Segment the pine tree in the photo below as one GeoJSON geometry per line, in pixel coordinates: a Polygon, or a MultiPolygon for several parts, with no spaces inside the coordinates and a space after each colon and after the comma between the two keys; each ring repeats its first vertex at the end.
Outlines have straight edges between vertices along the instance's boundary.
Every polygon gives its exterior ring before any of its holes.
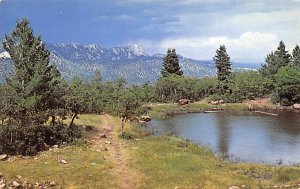
{"type": "Polygon", "coordinates": [[[225,45],[221,45],[219,49],[217,49],[215,57],[213,59],[215,63],[215,65],[217,69],[218,87],[218,91],[219,95],[224,95],[227,91],[229,87],[228,81],[229,77],[231,74],[231,67],[230,58],[226,51],[226,49],[225,45]]]}
{"type": "Polygon", "coordinates": [[[289,65],[291,62],[291,55],[285,49],[285,45],[282,40],[281,42],[280,40],[279,46],[278,46],[276,51],[271,53],[267,55],[266,62],[267,63],[263,64],[261,70],[260,68],[260,72],[264,77],[273,78],[274,74],[276,74],[279,68],[289,65]]]}
{"type": "Polygon", "coordinates": [[[283,41],[280,41],[279,45],[277,49],[274,54],[277,58],[278,69],[283,66],[287,66],[291,61],[291,56],[288,52],[288,51],[285,50],[285,43],[284,45],[283,41]]]}
{"type": "Polygon", "coordinates": [[[161,71],[161,73],[163,77],[167,77],[173,75],[182,76],[183,74],[183,73],[179,65],[179,62],[178,57],[176,53],[175,49],[168,49],[167,54],[164,59],[163,62],[163,67],[161,71]]]}
{"type": "Polygon", "coordinates": [[[12,100],[9,102],[11,107],[13,107],[14,111],[11,118],[19,125],[24,126],[32,124],[40,124],[46,121],[52,112],[52,111],[61,94],[57,93],[56,90],[60,81],[60,74],[56,68],[49,64],[49,57],[50,53],[45,49],[45,45],[41,40],[40,36],[35,37],[32,30],[29,25],[29,21],[25,19],[17,22],[15,29],[11,34],[11,36],[5,35],[5,38],[2,43],[5,50],[10,54],[15,71],[14,75],[9,79],[7,79],[7,83],[12,92],[12,100]]]}
{"type": "Polygon", "coordinates": [[[300,67],[300,49],[298,45],[296,45],[296,46],[293,50],[292,55],[293,57],[292,56],[293,61],[293,65],[300,67]]]}
{"type": "Polygon", "coordinates": [[[231,73],[231,67],[230,58],[226,51],[226,49],[225,45],[221,45],[219,49],[216,51],[216,55],[215,55],[214,60],[217,70],[218,81],[222,81],[226,80],[231,73]]]}

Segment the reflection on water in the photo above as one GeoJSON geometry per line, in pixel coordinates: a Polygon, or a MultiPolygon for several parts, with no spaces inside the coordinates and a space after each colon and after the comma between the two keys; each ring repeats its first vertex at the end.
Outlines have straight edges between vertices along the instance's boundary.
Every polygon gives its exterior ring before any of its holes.
{"type": "Polygon", "coordinates": [[[218,146],[218,150],[224,157],[228,158],[229,154],[228,153],[228,145],[230,136],[230,129],[228,121],[228,117],[224,114],[219,114],[219,116],[216,116],[216,121],[217,121],[216,125],[217,129],[217,135],[218,143],[217,141],[218,146]]]}
{"type": "Polygon", "coordinates": [[[246,112],[235,113],[229,112],[224,112],[220,113],[208,113],[210,114],[200,113],[179,115],[167,120],[153,120],[146,126],[156,134],[170,133],[171,132],[177,135],[209,147],[214,151],[221,154],[231,160],[236,161],[250,162],[271,163],[296,164],[300,164],[300,114],[284,112],[277,117],[273,116],[262,115],[246,112]]]}

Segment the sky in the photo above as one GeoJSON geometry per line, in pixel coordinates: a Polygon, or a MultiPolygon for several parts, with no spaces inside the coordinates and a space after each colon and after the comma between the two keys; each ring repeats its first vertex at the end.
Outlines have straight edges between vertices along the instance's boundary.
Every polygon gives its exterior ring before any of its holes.
{"type": "Polygon", "coordinates": [[[142,44],[148,54],[166,53],[168,48],[175,48],[177,53],[187,57],[199,60],[212,60],[217,48],[221,45],[225,45],[228,53],[232,61],[263,63],[268,52],[275,51],[281,39],[286,45],[287,50],[292,50],[298,43],[300,46],[300,0],[0,0],[0,39],[13,30],[18,19],[28,18],[35,34],[40,34],[43,41],[48,43],[61,42],[67,43],[72,42],[87,44],[94,43],[104,47],[126,46],[136,44],[142,44]]]}

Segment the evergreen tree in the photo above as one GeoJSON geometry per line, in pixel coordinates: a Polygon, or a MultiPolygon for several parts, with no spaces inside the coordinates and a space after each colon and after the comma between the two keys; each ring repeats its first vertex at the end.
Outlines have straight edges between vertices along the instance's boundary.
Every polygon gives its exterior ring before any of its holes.
{"type": "Polygon", "coordinates": [[[266,62],[267,63],[263,64],[261,70],[260,68],[260,72],[264,77],[273,78],[274,74],[276,74],[279,68],[289,65],[291,61],[291,55],[285,49],[285,45],[281,40],[278,47],[276,51],[271,53],[267,55],[266,62]]]}
{"type": "Polygon", "coordinates": [[[226,49],[225,45],[221,45],[219,49],[216,52],[216,54],[214,58],[215,65],[217,69],[217,76],[219,81],[223,81],[226,80],[231,73],[231,67],[230,58],[226,51],[226,49]]]}
{"type": "Polygon", "coordinates": [[[58,70],[53,66],[49,65],[49,57],[50,53],[45,49],[45,45],[41,40],[40,36],[35,37],[32,30],[29,25],[29,23],[25,18],[21,21],[18,21],[15,29],[10,36],[6,35],[3,41],[3,48],[10,54],[15,71],[15,72],[11,78],[6,80],[11,92],[12,98],[9,104],[14,110],[11,117],[18,125],[23,126],[34,124],[39,124],[45,122],[52,113],[52,109],[56,108],[55,105],[61,94],[55,92],[60,81],[58,70]]]}
{"type": "Polygon", "coordinates": [[[163,62],[163,67],[161,71],[161,73],[163,77],[167,77],[173,75],[182,76],[183,74],[183,73],[179,65],[179,62],[178,57],[176,53],[175,49],[168,49],[167,54],[164,59],[163,62]]]}
{"type": "Polygon", "coordinates": [[[299,103],[300,101],[300,68],[295,66],[290,65],[280,68],[278,71],[274,76],[276,81],[274,85],[275,85],[272,96],[272,100],[276,102],[280,102],[283,105],[291,105],[295,103],[299,103]]]}
{"type": "Polygon", "coordinates": [[[226,49],[225,45],[221,45],[219,49],[217,49],[215,57],[213,59],[215,63],[215,65],[217,69],[218,87],[218,89],[219,95],[223,95],[226,92],[228,92],[228,81],[229,77],[231,74],[231,67],[230,58],[226,51],[226,49]]]}
{"type": "Polygon", "coordinates": [[[293,57],[292,56],[293,61],[293,65],[300,67],[300,49],[298,45],[296,45],[296,46],[293,50],[292,55],[293,57]]]}
{"type": "Polygon", "coordinates": [[[284,45],[283,41],[280,41],[279,45],[277,49],[274,54],[277,58],[278,70],[280,67],[287,66],[291,61],[291,55],[287,52],[289,51],[285,50],[285,43],[284,45]]]}

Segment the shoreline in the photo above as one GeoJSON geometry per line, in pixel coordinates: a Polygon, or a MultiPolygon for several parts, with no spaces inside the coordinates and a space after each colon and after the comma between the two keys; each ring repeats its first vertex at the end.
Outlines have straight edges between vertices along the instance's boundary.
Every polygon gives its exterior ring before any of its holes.
{"type": "MultiPolygon", "coordinates": [[[[263,113],[268,115],[273,115],[277,114],[281,112],[289,112],[300,113],[300,111],[292,108],[291,106],[283,107],[285,106],[279,106],[270,102],[252,101],[246,101],[239,103],[227,103],[215,105],[210,104],[205,100],[196,102],[190,103],[186,105],[180,105],[177,103],[172,103],[152,104],[146,105],[150,110],[148,112],[151,118],[160,119],[166,119],[173,116],[180,114],[193,113],[198,113],[214,111],[245,111],[263,113]]],[[[262,99],[265,101],[267,99],[262,99]]]]}

